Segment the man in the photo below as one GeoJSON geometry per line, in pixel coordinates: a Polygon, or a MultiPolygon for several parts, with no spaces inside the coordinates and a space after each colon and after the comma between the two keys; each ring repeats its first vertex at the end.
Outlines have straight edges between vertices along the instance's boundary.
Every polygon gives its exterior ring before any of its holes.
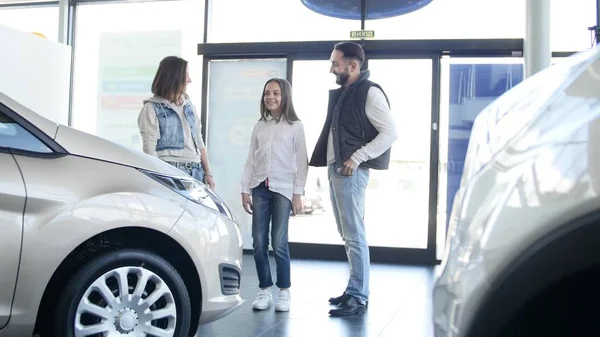
{"type": "Polygon", "coordinates": [[[341,296],[330,298],[329,302],[339,307],[328,312],[333,316],[345,316],[363,313],[368,305],[370,256],[366,238],[364,219],[365,192],[368,182],[370,169],[388,169],[392,144],[397,138],[396,132],[387,97],[379,85],[369,80],[369,70],[360,71],[366,56],[360,44],[344,42],[335,45],[330,59],[331,63],[330,72],[336,76],[336,82],[342,87],[330,91],[327,118],[315,148],[309,165],[319,167],[328,166],[328,173],[332,206],[338,229],[345,243],[345,248],[350,267],[350,277],[346,290],[341,296]]]}

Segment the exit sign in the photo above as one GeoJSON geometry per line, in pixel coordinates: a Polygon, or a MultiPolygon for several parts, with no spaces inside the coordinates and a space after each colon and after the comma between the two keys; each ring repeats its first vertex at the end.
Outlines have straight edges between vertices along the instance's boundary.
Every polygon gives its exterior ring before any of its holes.
{"type": "Polygon", "coordinates": [[[357,31],[351,31],[350,34],[350,38],[355,39],[371,39],[375,37],[375,33],[374,30],[359,30],[357,31]]]}

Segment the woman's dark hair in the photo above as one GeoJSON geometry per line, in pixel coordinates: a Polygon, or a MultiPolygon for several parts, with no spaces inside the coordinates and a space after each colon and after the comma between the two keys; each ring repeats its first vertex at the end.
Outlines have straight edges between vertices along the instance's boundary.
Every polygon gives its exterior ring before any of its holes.
{"type": "Polygon", "coordinates": [[[187,82],[187,70],[188,62],[181,58],[174,56],[169,56],[161,60],[153,81],[151,89],[152,93],[156,96],[168,100],[172,102],[176,102],[180,100],[182,95],[185,95],[185,90],[187,82]]]}
{"type": "Polygon", "coordinates": [[[292,89],[290,84],[287,80],[279,78],[272,78],[265,83],[261,97],[260,109],[261,115],[260,120],[267,121],[267,117],[271,114],[267,108],[264,102],[264,97],[266,88],[269,83],[274,82],[278,83],[281,90],[281,100],[282,116],[287,122],[291,124],[296,121],[300,121],[296,113],[293,105],[292,96],[292,89]]]}

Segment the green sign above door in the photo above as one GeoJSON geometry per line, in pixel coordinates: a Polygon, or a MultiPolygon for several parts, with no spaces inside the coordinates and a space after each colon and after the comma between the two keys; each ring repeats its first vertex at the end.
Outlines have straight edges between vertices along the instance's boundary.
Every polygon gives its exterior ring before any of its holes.
{"type": "Polygon", "coordinates": [[[350,38],[353,39],[371,39],[375,37],[375,33],[374,30],[359,30],[357,31],[351,31],[350,34],[350,38]]]}

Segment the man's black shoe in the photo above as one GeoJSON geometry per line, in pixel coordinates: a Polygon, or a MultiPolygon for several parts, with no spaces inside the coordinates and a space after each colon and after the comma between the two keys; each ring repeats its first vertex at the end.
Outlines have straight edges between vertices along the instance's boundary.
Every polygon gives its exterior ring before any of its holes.
{"type": "Polygon", "coordinates": [[[348,316],[360,314],[364,313],[368,307],[366,305],[362,304],[355,298],[351,296],[347,296],[345,300],[341,303],[339,305],[337,309],[333,309],[328,312],[332,316],[348,316]]]}
{"type": "Polygon", "coordinates": [[[334,305],[338,305],[344,302],[344,300],[349,296],[344,292],[341,296],[337,297],[333,297],[329,298],[329,303],[334,305]]]}
{"type": "MultiPolygon", "coordinates": [[[[339,305],[343,303],[349,296],[348,294],[344,292],[341,296],[337,297],[333,297],[329,298],[329,303],[333,305],[339,305]]],[[[368,299],[366,302],[366,306],[368,306],[368,299]]]]}

